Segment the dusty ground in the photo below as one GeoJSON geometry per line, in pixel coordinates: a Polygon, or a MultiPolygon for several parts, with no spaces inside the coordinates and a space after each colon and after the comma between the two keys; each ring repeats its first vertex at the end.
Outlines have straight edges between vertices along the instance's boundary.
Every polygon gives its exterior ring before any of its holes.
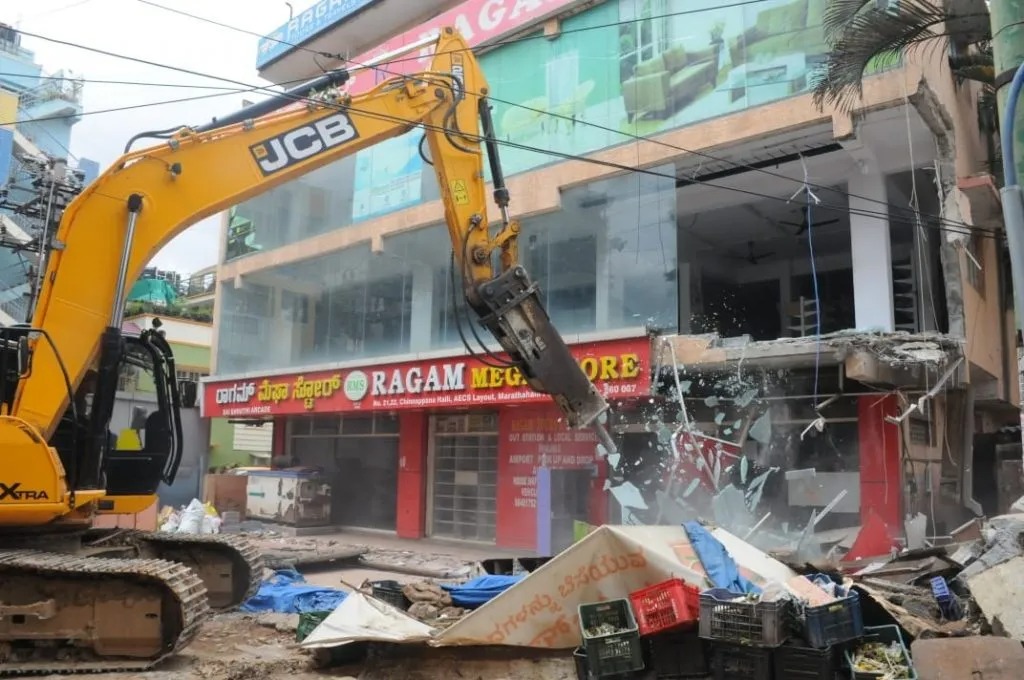
{"type": "MultiPolygon", "coordinates": [[[[561,654],[536,658],[521,658],[505,649],[450,649],[439,650],[419,648],[391,649],[354,665],[319,668],[309,653],[296,647],[294,627],[299,617],[293,615],[263,614],[223,614],[207,623],[199,637],[176,657],[152,671],[141,673],[114,673],[89,675],[90,680],[271,680],[282,676],[302,680],[393,680],[449,680],[455,678],[475,680],[573,680],[577,677],[571,658],[561,654]]],[[[46,676],[50,680],[68,680],[66,676],[46,676]]]]}
{"type": "MultiPolygon", "coordinates": [[[[233,613],[218,615],[206,623],[196,640],[175,657],[151,671],[140,673],[95,674],[88,677],[97,680],[266,680],[284,676],[300,680],[333,679],[383,680],[397,678],[404,680],[448,680],[456,677],[471,680],[573,680],[576,676],[572,658],[564,654],[528,659],[501,649],[453,649],[395,648],[371,653],[368,659],[353,665],[325,668],[317,666],[310,653],[299,648],[294,640],[298,615],[233,613]]],[[[339,553],[350,549],[364,551],[364,558],[376,564],[447,574],[451,578],[466,576],[477,560],[505,555],[492,549],[414,541],[360,534],[337,534],[313,537],[294,537],[270,534],[249,536],[265,553],[302,555],[339,553]]],[[[349,564],[329,564],[299,568],[308,583],[344,589],[360,586],[365,580],[391,579],[403,584],[423,579],[419,576],[349,564]]],[[[47,676],[52,680],[67,680],[68,676],[47,676]]]]}

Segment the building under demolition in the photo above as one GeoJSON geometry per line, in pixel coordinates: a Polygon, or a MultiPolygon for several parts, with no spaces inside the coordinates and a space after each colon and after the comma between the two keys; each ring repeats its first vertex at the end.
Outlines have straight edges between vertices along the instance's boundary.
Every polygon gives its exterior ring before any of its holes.
{"type": "MultiPolygon", "coordinates": [[[[319,468],[331,487],[331,523],[549,552],[571,541],[574,523],[671,521],[694,512],[781,531],[856,528],[874,514],[898,535],[909,516],[929,534],[949,532],[972,515],[998,512],[1020,495],[1020,436],[1001,431],[1020,422],[1016,343],[998,197],[976,111],[977,89],[955,84],[943,60],[901,64],[866,77],[862,104],[851,114],[815,106],[808,89],[828,50],[820,20],[826,0],[771,0],[740,6],[713,2],[682,12],[663,0],[641,13],[633,0],[419,3],[426,17],[400,12],[400,0],[377,0],[346,16],[333,2],[281,29],[283,39],[363,62],[447,25],[456,25],[477,49],[489,82],[513,211],[521,219],[520,258],[541,287],[544,303],[586,371],[615,404],[613,423],[622,448],[615,471],[599,460],[591,434],[565,432],[554,406],[524,387],[520,376],[485,367],[463,351],[453,302],[448,245],[434,172],[424,167],[416,129],[235,207],[226,221],[217,282],[215,374],[204,383],[203,414],[273,424],[275,454],[319,468]]],[[[261,75],[279,81],[317,75],[327,65],[270,37],[260,48],[261,75]]],[[[348,88],[355,94],[426,63],[409,58],[357,73],[348,88]]]]}

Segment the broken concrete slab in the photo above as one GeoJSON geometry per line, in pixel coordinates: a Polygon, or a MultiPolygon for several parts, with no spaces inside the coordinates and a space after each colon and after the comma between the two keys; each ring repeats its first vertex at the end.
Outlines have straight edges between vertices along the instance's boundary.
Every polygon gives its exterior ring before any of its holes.
{"type": "Polygon", "coordinates": [[[986,537],[985,550],[975,561],[965,568],[957,578],[963,583],[967,583],[972,577],[1022,554],[1021,537],[1024,533],[1024,515],[1015,514],[998,516],[989,520],[984,532],[986,537]]]}
{"type": "Polygon", "coordinates": [[[1024,641],[1024,579],[1020,578],[1024,570],[1024,556],[1018,556],[986,570],[967,579],[967,584],[975,601],[996,635],[1005,635],[1019,641],[1024,641]]]}
{"type": "Polygon", "coordinates": [[[911,644],[911,653],[919,680],[1018,680],[1021,676],[1021,669],[1024,665],[1024,649],[1018,641],[1007,638],[990,636],[971,636],[971,637],[936,639],[919,639],[911,644]]]}
{"type": "Polygon", "coordinates": [[[926,376],[933,385],[939,372],[963,356],[963,343],[955,338],[937,333],[871,332],[846,330],[823,335],[734,343],[714,335],[689,336],[681,335],[664,336],[654,346],[652,359],[657,365],[674,366],[673,352],[680,365],[703,372],[732,369],[737,361],[762,368],[792,368],[844,364],[848,374],[870,382],[910,386],[922,383],[926,376]]]}
{"type": "Polygon", "coordinates": [[[301,550],[268,550],[263,553],[264,566],[270,569],[282,569],[345,564],[349,563],[354,564],[368,551],[364,548],[356,548],[349,546],[327,546],[321,548],[317,547],[301,550]]]}

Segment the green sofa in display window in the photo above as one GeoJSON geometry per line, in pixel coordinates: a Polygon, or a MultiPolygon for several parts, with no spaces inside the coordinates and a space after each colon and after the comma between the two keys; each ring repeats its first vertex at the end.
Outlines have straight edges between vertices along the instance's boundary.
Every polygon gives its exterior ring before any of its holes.
{"type": "Polygon", "coordinates": [[[679,45],[670,48],[634,67],[632,76],[622,83],[624,105],[630,122],[645,116],[666,118],[681,110],[684,106],[694,100],[707,85],[713,88],[716,84],[719,66],[719,50],[717,45],[702,49],[689,49],[679,45]]]}

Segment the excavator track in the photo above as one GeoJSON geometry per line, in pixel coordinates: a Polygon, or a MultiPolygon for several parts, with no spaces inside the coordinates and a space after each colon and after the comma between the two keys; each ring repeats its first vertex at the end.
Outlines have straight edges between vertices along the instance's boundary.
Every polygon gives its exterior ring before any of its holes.
{"type": "Polygon", "coordinates": [[[263,563],[261,554],[251,542],[242,537],[223,534],[196,535],[126,530],[103,530],[91,532],[92,541],[85,543],[110,548],[127,545],[135,547],[141,556],[173,561],[191,568],[197,573],[207,589],[209,605],[214,611],[225,611],[237,608],[256,593],[262,581],[263,563]]]}
{"type": "Polygon", "coordinates": [[[89,557],[31,550],[0,550],[0,676],[139,671],[148,669],[190,644],[210,612],[206,590],[200,578],[187,566],[163,560],[89,557]]]}

